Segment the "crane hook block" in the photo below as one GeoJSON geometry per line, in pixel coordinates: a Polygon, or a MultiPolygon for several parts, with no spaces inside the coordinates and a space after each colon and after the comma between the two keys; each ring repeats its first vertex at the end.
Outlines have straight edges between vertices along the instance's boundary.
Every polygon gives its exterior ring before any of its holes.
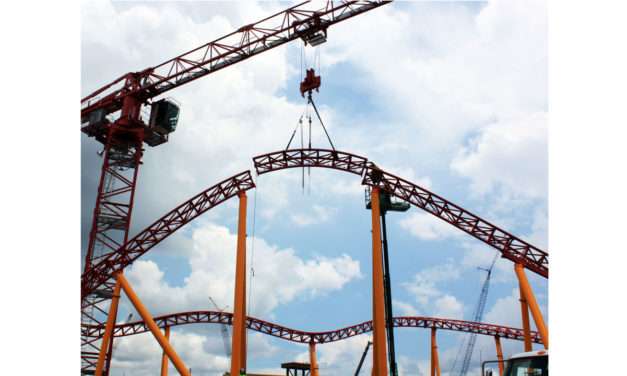
{"type": "Polygon", "coordinates": [[[316,76],[313,68],[307,69],[305,78],[300,84],[300,91],[303,98],[306,93],[311,93],[315,89],[317,93],[321,84],[321,80],[320,76],[316,76]]]}

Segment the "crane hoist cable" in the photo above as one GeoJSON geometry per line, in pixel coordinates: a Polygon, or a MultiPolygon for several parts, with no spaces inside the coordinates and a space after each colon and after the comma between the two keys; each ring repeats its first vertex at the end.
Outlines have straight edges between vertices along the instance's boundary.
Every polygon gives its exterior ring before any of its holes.
{"type": "Polygon", "coordinates": [[[327,130],[315,104],[312,97],[311,91],[309,91],[308,96],[308,103],[310,103],[311,104],[320,123],[331,146],[334,151],[336,150],[327,130]]]}
{"type": "Polygon", "coordinates": [[[307,103],[303,106],[303,110],[299,118],[288,142],[284,150],[288,150],[300,126],[301,127],[302,125],[303,116],[304,117],[306,116],[308,104],[307,103]]]}

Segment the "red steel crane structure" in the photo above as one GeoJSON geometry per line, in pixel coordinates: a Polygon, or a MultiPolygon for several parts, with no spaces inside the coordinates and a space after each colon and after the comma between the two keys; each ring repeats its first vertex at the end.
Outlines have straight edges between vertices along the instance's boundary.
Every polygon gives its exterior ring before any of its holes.
{"type": "MultiPolygon", "coordinates": [[[[81,99],[81,131],[103,144],[103,161],[90,234],[84,262],[84,275],[89,275],[95,265],[108,259],[127,243],[139,167],[142,162],[144,144],[154,147],[168,141],[168,134],[174,130],[178,116],[178,107],[171,102],[155,99],[168,91],[286,43],[298,39],[315,46],[326,41],[328,27],[332,25],[391,2],[380,0],[327,1],[323,8],[313,8],[308,0],[254,23],[248,24],[227,35],[180,55],[161,64],[141,71],[128,73],[81,99]],[[149,105],[152,109],[149,120],[142,117],[142,108],[149,105]]],[[[114,295],[114,281],[106,281],[97,290],[87,291],[82,287],[81,300],[81,317],[84,324],[103,324],[108,314],[108,303],[114,295]]],[[[95,374],[96,361],[100,348],[100,340],[82,336],[82,374],[95,374]]],[[[108,374],[111,354],[108,350],[104,373],[108,374]]]]}

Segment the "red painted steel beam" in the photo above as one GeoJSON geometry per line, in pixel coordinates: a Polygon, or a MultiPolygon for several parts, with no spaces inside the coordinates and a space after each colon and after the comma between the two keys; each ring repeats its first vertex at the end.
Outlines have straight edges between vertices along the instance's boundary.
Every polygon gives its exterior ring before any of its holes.
{"type": "Polygon", "coordinates": [[[87,296],[100,286],[112,278],[114,273],[122,270],[157,244],[188,223],[208,210],[222,203],[241,192],[255,187],[250,171],[245,171],[231,177],[203,191],[177,207],[146,228],[113,253],[100,261],[82,275],[81,293],[83,298],[87,296]]]}
{"type": "Polygon", "coordinates": [[[327,149],[289,149],[261,155],[254,157],[253,160],[257,174],[260,175],[270,172],[289,168],[310,167],[318,167],[334,169],[351,173],[362,176],[367,164],[367,158],[353,154],[345,152],[327,149]]]}
{"type": "MultiPolygon", "coordinates": [[[[363,174],[363,185],[376,186],[428,212],[496,248],[508,259],[520,263],[528,269],[548,278],[548,254],[439,196],[408,181],[388,173],[367,162],[366,158],[349,153],[324,149],[294,149],[264,154],[254,158],[255,168],[259,174],[293,167],[319,167],[335,169],[359,175],[363,174]]],[[[209,209],[236,195],[239,191],[251,189],[255,186],[248,170],[230,178],[202,192],[165,215],[125,244],[116,252],[101,260],[82,276],[82,296],[84,297],[111,278],[113,273],[124,268],[181,227],[209,209]]]]}
{"type": "Polygon", "coordinates": [[[415,184],[380,169],[372,163],[368,163],[364,174],[363,185],[376,186],[393,195],[420,208],[454,226],[500,251],[503,257],[523,266],[531,271],[548,279],[548,253],[532,245],[453,203],[415,184]]]}
{"type": "Polygon", "coordinates": [[[88,95],[81,100],[81,115],[84,119],[93,111],[103,109],[107,115],[121,109],[125,97],[132,96],[143,102],[175,88],[266,51],[317,31],[326,31],[329,26],[389,3],[390,1],[377,0],[371,1],[345,1],[327,1],[323,8],[315,8],[307,1],[256,22],[246,25],[227,35],[189,51],[158,65],[139,72],[128,73],[88,95]]]}
{"type": "MultiPolygon", "coordinates": [[[[338,341],[372,331],[372,320],[344,328],[322,332],[309,332],[289,328],[248,316],[246,328],[265,334],[290,341],[307,344],[312,342],[319,344],[338,341]]],[[[431,328],[493,336],[498,336],[502,338],[523,341],[525,336],[522,329],[490,324],[440,318],[422,317],[395,317],[393,321],[394,327],[417,328],[431,328]]],[[[153,318],[160,328],[191,324],[223,324],[232,325],[232,314],[227,312],[211,311],[192,311],[164,315],[153,318]]],[[[114,336],[119,337],[140,334],[149,330],[143,321],[134,322],[117,325],[114,330],[114,336]]],[[[92,326],[84,325],[82,329],[85,336],[92,337],[101,337],[104,333],[104,326],[92,326]]],[[[541,338],[537,332],[531,332],[532,342],[541,343],[541,338]]]]}

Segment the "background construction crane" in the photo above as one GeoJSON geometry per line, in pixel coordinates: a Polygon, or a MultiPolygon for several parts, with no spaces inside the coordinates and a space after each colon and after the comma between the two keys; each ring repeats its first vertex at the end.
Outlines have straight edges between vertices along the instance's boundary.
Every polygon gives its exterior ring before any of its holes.
{"type": "Polygon", "coordinates": [[[369,340],[367,343],[367,344],[361,357],[354,375],[357,376],[359,375],[361,369],[368,352],[369,349],[372,344],[373,343],[369,340]]]}
{"type": "MultiPolygon", "coordinates": [[[[221,334],[223,338],[225,353],[227,358],[231,358],[231,352],[230,335],[228,330],[228,326],[225,324],[221,324],[221,334]]],[[[216,309],[216,310],[220,312],[224,312],[224,310],[229,306],[224,306],[226,307],[222,309],[221,310],[212,298],[210,295],[209,298],[212,303],[216,309]]]]}
{"type": "MultiPolygon", "coordinates": [[[[489,268],[477,268],[487,272],[486,278],[484,281],[479,298],[479,300],[474,312],[473,317],[473,322],[481,322],[486,304],[492,270],[498,257],[498,252],[494,258],[489,268]]],[[[467,374],[470,364],[476,341],[477,335],[476,333],[472,333],[469,337],[459,375],[464,376],[467,374]]],[[[454,370],[455,365],[454,363],[453,368],[454,370]]]]}
{"type": "MultiPolygon", "coordinates": [[[[391,2],[387,0],[344,0],[339,1],[327,1],[322,8],[313,9],[309,1],[298,4],[254,23],[248,24],[229,34],[187,52],[158,65],[135,72],[130,72],[96,90],[81,100],[81,131],[101,143],[103,147],[101,154],[103,161],[87,248],[84,260],[84,276],[98,263],[103,263],[127,243],[139,167],[142,162],[144,144],[154,147],[167,142],[170,134],[176,130],[180,106],[172,100],[158,97],[173,89],[291,41],[301,39],[306,44],[315,46],[327,41],[327,27],[391,2]]],[[[104,325],[108,314],[107,301],[112,298],[114,283],[111,279],[97,290],[89,294],[85,293],[85,277],[83,276],[81,294],[81,323],[90,325],[104,325]]],[[[93,374],[98,353],[100,349],[100,339],[81,335],[81,374],[93,374]]],[[[109,373],[111,354],[109,349],[106,359],[105,374],[109,373]]]]}

